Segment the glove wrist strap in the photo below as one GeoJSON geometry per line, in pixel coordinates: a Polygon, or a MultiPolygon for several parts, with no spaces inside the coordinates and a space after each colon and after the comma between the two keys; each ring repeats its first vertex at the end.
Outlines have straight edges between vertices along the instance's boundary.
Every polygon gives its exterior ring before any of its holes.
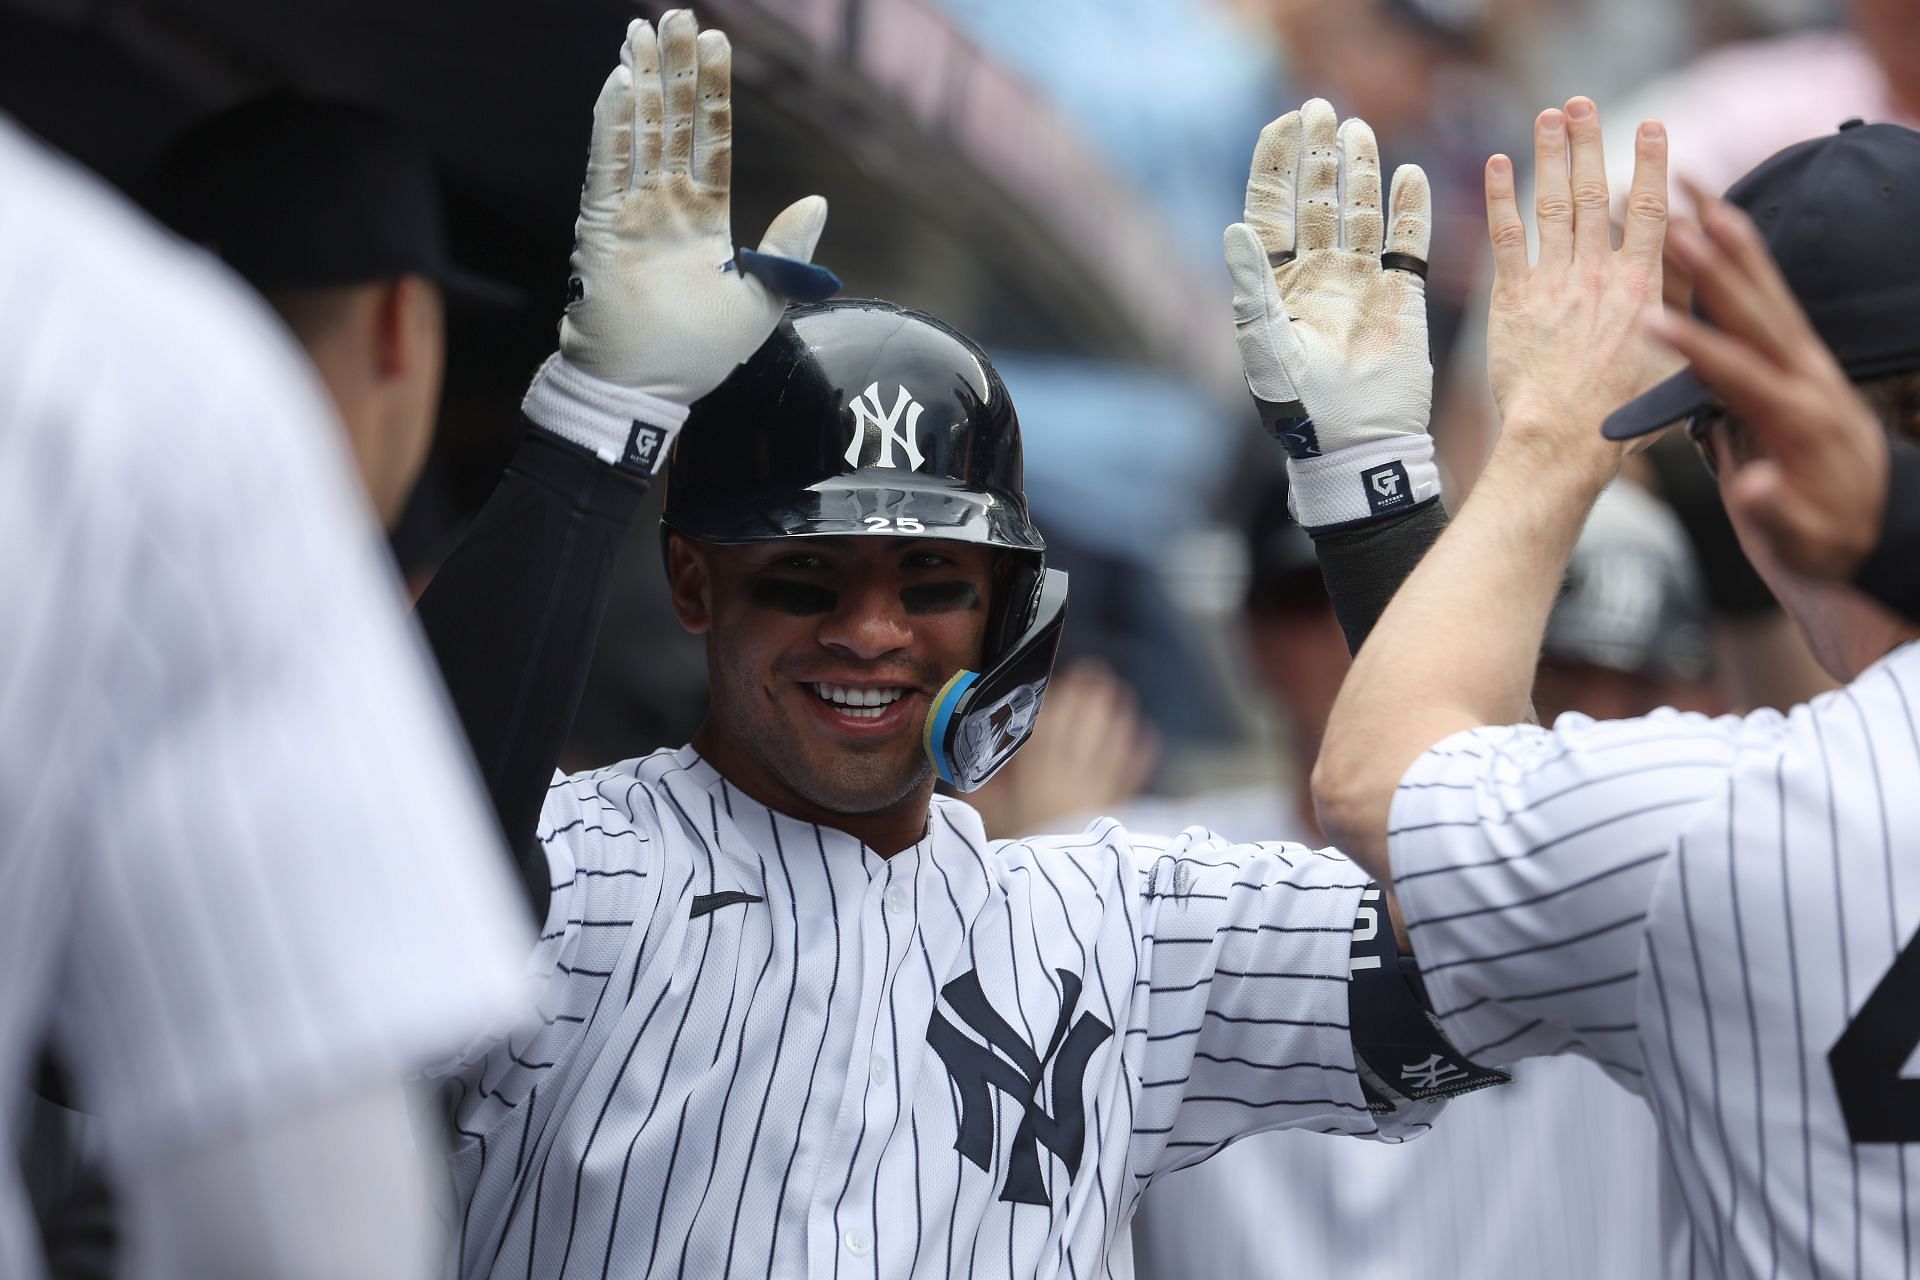
{"type": "Polygon", "coordinates": [[[1440,494],[1440,482],[1430,435],[1395,435],[1314,457],[1288,459],[1289,505],[1298,523],[1310,533],[1400,515],[1440,494]]]}
{"type": "Polygon", "coordinates": [[[522,411],[532,423],[592,452],[606,462],[653,475],[663,466],[673,440],[689,414],[689,408],[651,393],[615,384],[588,375],[556,353],[549,357],[536,373],[523,400],[522,411]]]}

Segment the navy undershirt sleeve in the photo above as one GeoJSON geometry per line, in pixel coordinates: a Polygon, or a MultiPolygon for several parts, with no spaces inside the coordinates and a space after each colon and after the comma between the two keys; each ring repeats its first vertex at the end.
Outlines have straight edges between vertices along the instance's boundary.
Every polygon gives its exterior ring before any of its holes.
{"type": "Polygon", "coordinates": [[[1356,653],[1396,592],[1445,529],[1449,517],[1438,499],[1431,499],[1412,510],[1386,518],[1317,535],[1314,544],[1323,579],[1351,652],[1356,653]]]}
{"type": "Polygon", "coordinates": [[[591,452],[530,425],[498,486],[420,600],[417,611],[489,794],[537,923],[544,918],[549,890],[546,860],[535,838],[539,814],[579,706],[600,625],[604,617],[619,555],[648,487],[647,476],[602,462],[591,452]]]}

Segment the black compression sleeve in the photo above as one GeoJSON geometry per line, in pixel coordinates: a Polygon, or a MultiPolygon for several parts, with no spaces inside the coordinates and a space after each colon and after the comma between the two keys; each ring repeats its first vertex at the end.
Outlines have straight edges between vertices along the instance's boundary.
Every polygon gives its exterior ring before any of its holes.
{"type": "Polygon", "coordinates": [[[535,837],[539,813],[579,704],[621,549],[648,486],[644,476],[605,464],[590,452],[531,425],[497,488],[419,602],[418,614],[481,772],[537,922],[544,919],[549,892],[548,869],[535,837]]]}
{"type": "Polygon", "coordinates": [[[1894,441],[1891,448],[1888,487],[1878,543],[1856,575],[1855,586],[1909,619],[1920,620],[1920,505],[1901,499],[1920,493],[1920,449],[1903,441],[1894,441]]]}
{"type": "Polygon", "coordinates": [[[1314,544],[1322,575],[1350,650],[1356,654],[1391,599],[1447,526],[1447,512],[1436,498],[1412,510],[1389,518],[1315,535],[1314,544]]]}

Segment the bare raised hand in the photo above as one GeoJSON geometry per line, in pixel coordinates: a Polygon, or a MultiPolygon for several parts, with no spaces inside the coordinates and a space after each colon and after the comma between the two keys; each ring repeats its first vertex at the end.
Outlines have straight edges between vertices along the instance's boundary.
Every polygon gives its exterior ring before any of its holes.
{"type": "Polygon", "coordinates": [[[1671,354],[1648,339],[1643,321],[1661,305],[1661,252],[1667,224],[1666,134],[1657,121],[1641,124],[1636,139],[1636,160],[1620,248],[1611,246],[1609,200],[1598,111],[1589,99],[1578,97],[1540,114],[1535,125],[1536,217],[1539,229],[1538,262],[1529,262],[1526,230],[1517,206],[1513,164],[1504,154],[1490,158],[1485,175],[1489,229],[1496,269],[1489,314],[1489,374],[1507,432],[1552,440],[1556,455],[1589,461],[1610,475],[1621,450],[1601,437],[1598,428],[1607,413],[1678,368],[1671,354]]]}

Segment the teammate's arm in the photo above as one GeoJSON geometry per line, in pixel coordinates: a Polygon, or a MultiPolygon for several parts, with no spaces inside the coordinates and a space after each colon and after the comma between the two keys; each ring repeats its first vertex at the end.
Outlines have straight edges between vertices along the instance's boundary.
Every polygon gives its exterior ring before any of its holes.
{"type": "Polygon", "coordinates": [[[1508,157],[1498,155],[1487,163],[1487,202],[1496,269],[1490,316],[1490,368],[1504,433],[1470,498],[1388,607],[1342,686],[1313,775],[1315,800],[1327,834],[1384,882],[1389,880],[1389,812],[1407,766],[1448,735],[1477,726],[1520,723],[1530,718],[1530,688],[1546,619],[1585,514],[1618,467],[1620,450],[1598,431],[1605,413],[1656,380],[1669,360],[1643,335],[1643,319],[1660,299],[1661,247],[1666,218],[1665,133],[1654,123],[1641,127],[1622,248],[1611,247],[1598,115],[1590,100],[1577,98],[1538,117],[1535,133],[1540,262],[1530,266],[1508,157]]]}
{"type": "Polygon", "coordinates": [[[720,31],[700,32],[690,12],[675,9],[654,25],[635,20],[597,100],[559,348],[534,378],[523,406],[530,428],[504,480],[420,603],[421,616],[480,766],[537,920],[546,914],[550,870],[533,837],[545,793],[579,703],[621,546],[651,477],[660,468],[690,407],[766,339],[790,295],[824,296],[838,281],[808,262],[825,221],[825,201],[810,196],[778,215],[756,253],[735,254],[730,227],[731,149],[730,44],[720,31]]]}

